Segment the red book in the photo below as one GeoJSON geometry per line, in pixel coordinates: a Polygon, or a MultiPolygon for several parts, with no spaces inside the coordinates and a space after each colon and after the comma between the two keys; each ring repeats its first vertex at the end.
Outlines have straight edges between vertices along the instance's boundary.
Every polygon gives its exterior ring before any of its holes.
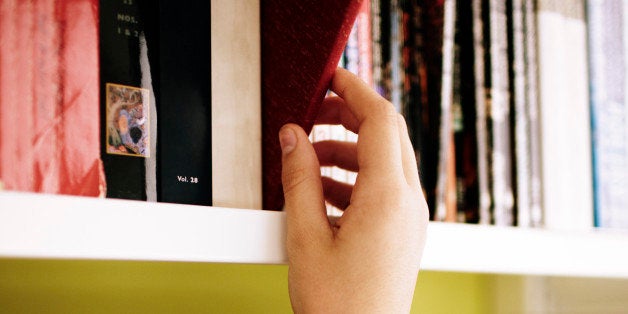
{"type": "Polygon", "coordinates": [[[0,188],[11,190],[97,196],[104,188],[99,146],[98,34],[98,0],[37,1],[0,0],[0,188]]]}
{"type": "Polygon", "coordinates": [[[263,156],[263,208],[267,210],[280,210],[283,205],[283,192],[281,182],[281,153],[278,138],[278,131],[285,123],[295,123],[303,127],[307,133],[311,130],[319,109],[344,48],[361,4],[363,0],[315,0],[297,1],[266,0],[262,2],[261,18],[262,22],[262,94],[263,156]]]}

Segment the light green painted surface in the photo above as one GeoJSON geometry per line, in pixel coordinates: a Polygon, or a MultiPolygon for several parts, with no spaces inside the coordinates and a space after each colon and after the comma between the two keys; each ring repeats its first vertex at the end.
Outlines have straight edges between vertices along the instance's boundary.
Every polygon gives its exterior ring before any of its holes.
{"type": "MultiPolygon", "coordinates": [[[[245,265],[223,264],[100,261],[48,260],[28,260],[0,259],[0,313],[291,313],[287,287],[287,265],[245,265]]],[[[486,313],[490,311],[489,275],[421,272],[413,304],[413,313],[486,313]]]]}

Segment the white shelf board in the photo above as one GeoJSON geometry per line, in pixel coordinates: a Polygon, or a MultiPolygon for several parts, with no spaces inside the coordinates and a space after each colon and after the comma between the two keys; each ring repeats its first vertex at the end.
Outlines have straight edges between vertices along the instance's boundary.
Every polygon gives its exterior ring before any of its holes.
{"type": "Polygon", "coordinates": [[[428,237],[422,263],[423,269],[445,271],[527,275],[614,278],[628,278],[628,233],[624,230],[604,230],[592,228],[586,231],[565,231],[512,227],[504,227],[443,223],[431,223],[428,228],[428,237]]]}
{"type": "Polygon", "coordinates": [[[284,214],[279,212],[263,212],[259,210],[236,209],[121,200],[23,193],[1,192],[0,197],[0,256],[10,257],[58,258],[179,261],[254,263],[283,263],[286,259],[284,251],[284,214]]]}
{"type": "MultiPolygon", "coordinates": [[[[177,261],[286,264],[285,244],[285,215],[280,212],[171,204],[26,193],[0,192],[0,257],[57,258],[177,261]]],[[[422,264],[423,270],[507,274],[591,277],[628,279],[628,232],[604,230],[576,231],[562,231],[441,223],[431,222],[428,228],[428,236],[422,264]]]]}

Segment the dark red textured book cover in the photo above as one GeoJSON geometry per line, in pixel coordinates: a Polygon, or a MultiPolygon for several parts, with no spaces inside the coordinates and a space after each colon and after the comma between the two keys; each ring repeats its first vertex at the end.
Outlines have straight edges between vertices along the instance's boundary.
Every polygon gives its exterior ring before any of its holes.
{"type": "Polygon", "coordinates": [[[283,205],[283,194],[281,182],[281,153],[278,138],[278,131],[285,123],[295,123],[303,127],[306,132],[310,131],[347,41],[362,0],[309,0],[303,1],[261,0],[262,40],[262,89],[263,159],[263,208],[267,210],[280,210],[283,205]]]}
{"type": "Polygon", "coordinates": [[[99,157],[98,39],[98,0],[38,1],[0,0],[0,181],[5,189],[12,190],[96,196],[101,194],[103,187],[102,168],[99,157]]]}

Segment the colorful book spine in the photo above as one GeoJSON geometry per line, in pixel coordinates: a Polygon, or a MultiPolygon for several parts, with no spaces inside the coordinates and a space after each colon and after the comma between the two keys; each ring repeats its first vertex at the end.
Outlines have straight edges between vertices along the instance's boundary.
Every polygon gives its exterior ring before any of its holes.
{"type": "Polygon", "coordinates": [[[287,123],[296,123],[302,126],[306,132],[310,132],[348,39],[352,27],[362,2],[358,0],[328,1],[300,1],[288,6],[282,1],[276,0],[262,1],[261,16],[262,80],[263,196],[263,208],[269,210],[281,210],[284,203],[281,179],[281,152],[277,135],[280,128],[287,123]]]}
{"type": "Polygon", "coordinates": [[[447,188],[449,181],[456,178],[448,178],[448,172],[450,175],[452,170],[448,171],[448,165],[451,165],[450,154],[452,150],[450,146],[453,145],[452,140],[452,113],[453,90],[455,47],[455,29],[456,9],[455,0],[444,0],[444,7],[442,57],[442,66],[441,103],[440,132],[440,139],[438,165],[436,205],[435,220],[445,220],[448,211],[447,207],[453,207],[450,195],[447,188]]]}
{"type": "Polygon", "coordinates": [[[371,0],[363,0],[363,2],[356,18],[358,49],[359,56],[358,61],[358,74],[360,78],[370,86],[373,86],[373,47],[372,24],[371,20],[372,16],[371,11],[371,0]]]}
{"type": "Polygon", "coordinates": [[[390,36],[390,69],[391,77],[390,100],[397,112],[402,113],[404,109],[403,106],[403,87],[404,77],[402,53],[403,47],[403,15],[401,3],[401,0],[391,0],[390,13],[390,21],[391,25],[390,36]]]}
{"type": "Polygon", "coordinates": [[[378,0],[380,4],[379,7],[379,26],[373,26],[378,28],[380,36],[379,44],[380,48],[378,49],[377,43],[374,46],[374,58],[378,51],[381,51],[381,64],[380,68],[381,72],[381,77],[377,80],[376,70],[374,70],[374,78],[376,86],[376,91],[386,99],[390,101],[391,99],[391,90],[392,86],[391,77],[391,27],[391,6],[392,8],[391,0],[378,0]]]}
{"type": "Polygon", "coordinates": [[[90,0],[62,1],[28,1],[6,0],[0,3],[0,185],[7,190],[94,196],[102,195],[106,187],[100,159],[99,140],[98,77],[98,1],[90,0]]]}
{"type": "Polygon", "coordinates": [[[150,97],[153,90],[150,67],[142,68],[142,62],[148,57],[146,37],[150,37],[151,50],[157,51],[156,43],[152,39],[158,37],[157,30],[153,28],[149,20],[143,18],[148,15],[155,16],[158,12],[157,2],[141,10],[139,2],[130,3],[123,1],[100,1],[100,58],[101,136],[102,157],[107,183],[107,197],[156,201],[156,180],[147,179],[157,174],[146,169],[146,158],[153,158],[157,153],[150,150],[152,142],[156,141],[155,134],[150,134],[151,126],[156,124],[155,116],[150,117],[151,108],[156,105],[155,99],[150,97]],[[148,76],[149,86],[142,86],[144,76],[148,76]],[[131,134],[140,134],[139,139],[131,134]],[[148,10],[152,14],[145,14],[148,10]]]}
{"type": "Polygon", "coordinates": [[[381,0],[370,0],[371,14],[371,28],[372,48],[372,52],[371,56],[372,64],[371,70],[372,74],[373,87],[380,95],[385,96],[383,90],[383,66],[382,43],[382,31],[381,0]]]}

